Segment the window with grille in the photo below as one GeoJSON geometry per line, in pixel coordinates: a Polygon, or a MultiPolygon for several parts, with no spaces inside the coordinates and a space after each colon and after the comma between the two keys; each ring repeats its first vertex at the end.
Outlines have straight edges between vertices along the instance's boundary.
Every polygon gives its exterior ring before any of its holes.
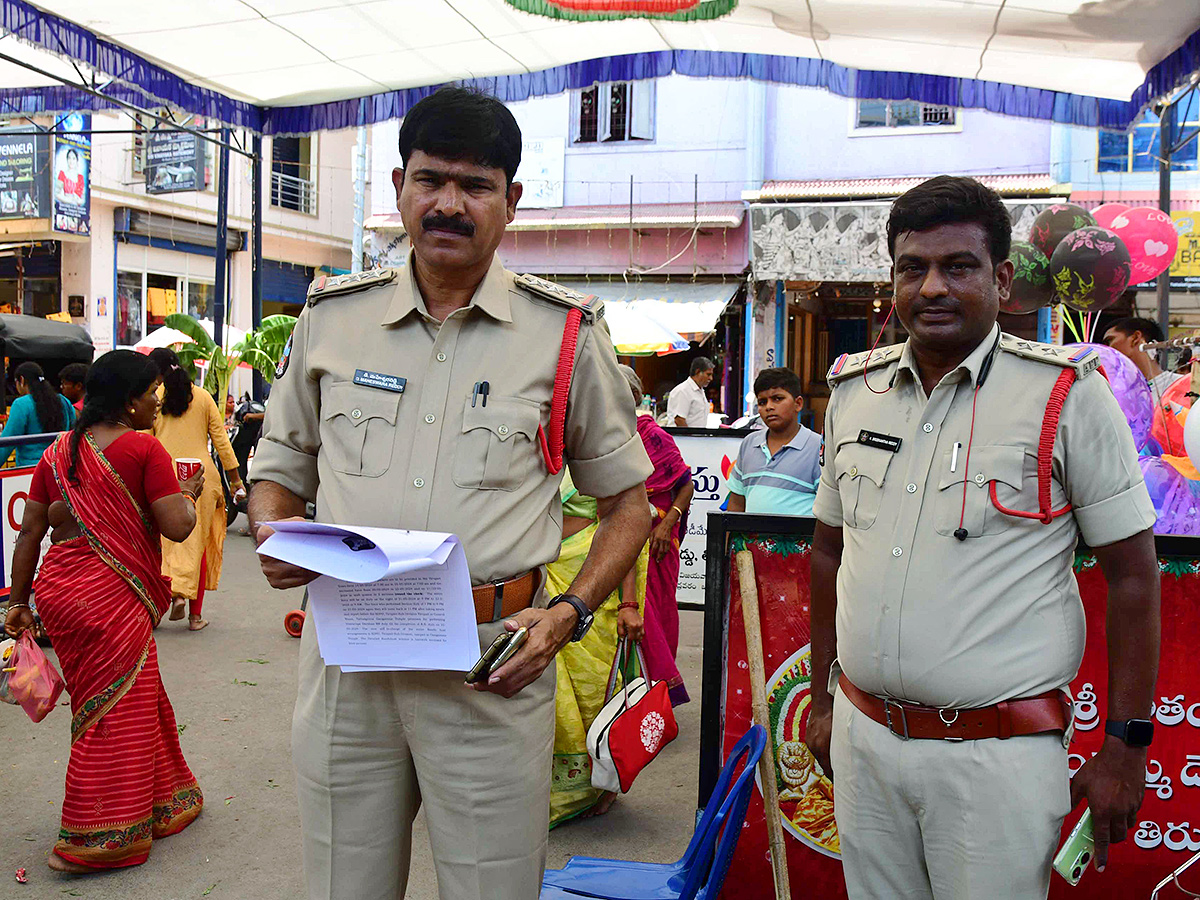
{"type": "Polygon", "coordinates": [[[855,129],[918,129],[928,127],[953,127],[957,125],[957,111],[956,107],[910,101],[858,100],[855,122],[855,129]]]}
{"type": "Polygon", "coordinates": [[[654,134],[654,108],[655,92],[653,79],[643,81],[602,83],[577,92],[573,112],[573,142],[577,144],[594,144],[653,140],[654,134]]]}

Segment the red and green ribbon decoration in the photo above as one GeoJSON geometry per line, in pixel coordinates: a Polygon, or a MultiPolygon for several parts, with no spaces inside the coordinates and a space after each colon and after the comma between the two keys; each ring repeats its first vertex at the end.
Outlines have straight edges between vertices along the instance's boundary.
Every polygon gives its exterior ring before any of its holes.
{"type": "Polygon", "coordinates": [[[528,13],[569,21],[597,21],[633,18],[649,18],[676,21],[701,21],[717,19],[731,13],[736,6],[738,0],[505,0],[510,6],[528,13]]]}

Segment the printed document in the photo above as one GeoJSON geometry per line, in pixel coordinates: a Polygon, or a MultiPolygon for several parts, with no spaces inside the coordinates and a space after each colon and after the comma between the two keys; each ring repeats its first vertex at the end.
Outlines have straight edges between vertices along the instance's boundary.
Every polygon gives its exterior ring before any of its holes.
{"type": "Polygon", "coordinates": [[[259,553],[321,574],[308,587],[308,606],[324,661],[348,671],[446,670],[467,671],[479,659],[479,649],[474,606],[465,554],[457,537],[451,534],[296,521],[267,522],[276,532],[259,547],[259,553]]]}

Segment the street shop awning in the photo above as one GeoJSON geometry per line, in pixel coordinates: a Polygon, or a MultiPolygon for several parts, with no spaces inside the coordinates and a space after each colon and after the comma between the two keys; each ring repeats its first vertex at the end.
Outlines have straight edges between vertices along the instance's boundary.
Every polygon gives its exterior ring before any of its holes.
{"type": "MultiPolygon", "coordinates": [[[[510,232],[549,231],[557,230],[676,229],[692,228],[707,229],[736,229],[744,219],[745,205],[738,201],[700,203],[581,206],[546,209],[518,209],[516,217],[505,229],[510,232]]],[[[400,212],[371,215],[364,222],[364,227],[371,230],[400,231],[404,229],[400,212]]]]}
{"type": "Polygon", "coordinates": [[[167,103],[181,111],[268,134],[308,133],[400,118],[432,85],[467,80],[509,101],[554,94],[602,82],[654,78],[673,73],[698,77],[742,78],[820,88],[848,97],[920,101],[1093,126],[1125,128],[1147,105],[1186,83],[1200,67],[1200,5],[1193,0],[1022,0],[892,0],[678,0],[666,16],[632,0],[277,0],[219,0],[165,5],[139,0],[0,0],[0,55],[0,98],[22,113],[115,108],[79,86],[144,106],[167,103]]]}
{"type": "MultiPolygon", "coordinates": [[[[818,203],[757,203],[750,206],[751,266],[754,278],[761,281],[795,281],[886,282],[890,280],[891,257],[887,244],[886,225],[891,206],[891,200],[818,203]]],[[[1026,239],[1034,218],[1056,198],[1005,200],[1013,220],[1014,239],[1026,239]]]]}
{"type": "Polygon", "coordinates": [[[690,341],[703,343],[714,333],[720,316],[741,287],[741,283],[734,281],[712,282],[589,281],[557,278],[558,283],[573,290],[597,296],[604,301],[606,310],[628,308],[690,341]]]}
{"type": "Polygon", "coordinates": [[[31,315],[0,314],[0,354],[9,358],[69,360],[91,362],[94,354],[93,342],[87,332],[80,326],[54,321],[31,315]]]}

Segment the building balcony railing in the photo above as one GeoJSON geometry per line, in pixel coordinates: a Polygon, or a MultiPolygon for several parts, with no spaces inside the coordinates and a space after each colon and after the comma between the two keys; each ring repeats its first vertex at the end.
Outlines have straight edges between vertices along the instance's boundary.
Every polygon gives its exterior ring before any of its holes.
{"type": "Polygon", "coordinates": [[[315,181],[275,171],[271,173],[271,205],[278,208],[293,210],[310,215],[316,215],[317,194],[315,181]]]}

